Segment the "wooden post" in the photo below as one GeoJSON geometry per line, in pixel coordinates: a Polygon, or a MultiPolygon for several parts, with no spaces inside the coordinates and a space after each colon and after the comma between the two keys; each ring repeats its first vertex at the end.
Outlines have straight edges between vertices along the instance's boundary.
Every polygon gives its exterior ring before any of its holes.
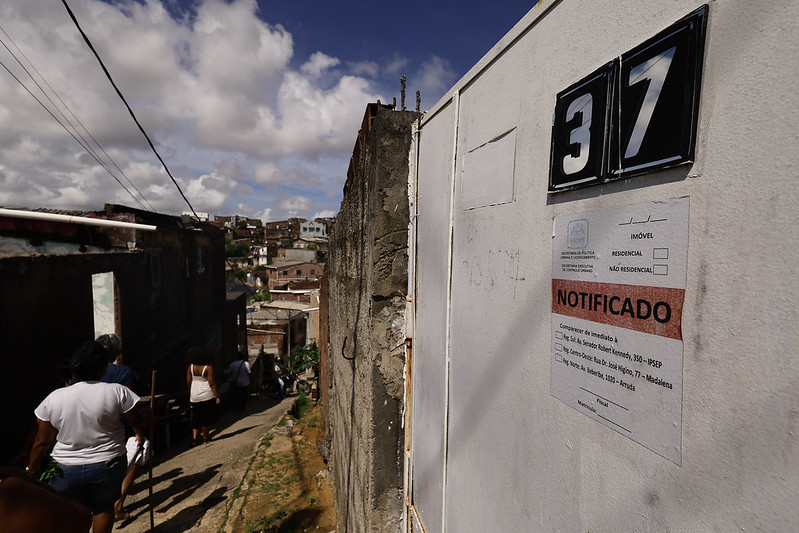
{"type": "MultiPolygon", "coordinates": [[[[155,433],[157,430],[156,420],[157,422],[156,389],[156,379],[157,371],[153,370],[151,380],[151,406],[150,429],[150,435],[153,441],[155,441],[155,433]]],[[[154,449],[148,462],[148,502],[150,522],[150,530],[154,529],[153,489],[152,473],[154,457],[154,449]]]]}

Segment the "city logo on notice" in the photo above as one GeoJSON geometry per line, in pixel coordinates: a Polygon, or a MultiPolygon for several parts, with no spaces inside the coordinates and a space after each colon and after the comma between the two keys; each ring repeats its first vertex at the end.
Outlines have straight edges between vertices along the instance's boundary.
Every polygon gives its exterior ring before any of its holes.
{"type": "Polygon", "coordinates": [[[584,219],[569,221],[567,235],[567,247],[570,249],[584,249],[588,244],[588,220],[584,219]]]}

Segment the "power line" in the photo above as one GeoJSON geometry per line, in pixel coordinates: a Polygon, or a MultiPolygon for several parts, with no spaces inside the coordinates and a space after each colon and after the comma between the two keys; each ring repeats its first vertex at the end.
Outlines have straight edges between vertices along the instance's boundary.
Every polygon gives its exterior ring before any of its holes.
{"type": "MultiPolygon", "coordinates": [[[[4,63],[3,66],[28,93],[70,134],[106,171],[110,175],[121,185],[142,208],[146,210],[144,204],[124,186],[111,170],[99,157],[97,153],[77,128],[63,112],[42,87],[31,73],[13,51],[8,47],[1,37],[0,42],[33,82],[50,103],[78,136],[80,140],[44,105],[10,70],[4,63]]],[[[56,97],[105,155],[150,208],[150,210],[156,211],[140,191],[75,114],[47,81],[44,77],[16,44],[9,34],[0,25],[0,30],[9,40],[56,97]]]]}
{"type": "MultiPolygon", "coordinates": [[[[74,140],[86,148],[76,136],[73,132],[69,130],[41,100],[35,95],[30,90],[6,65],[1,59],[0,64],[41,106],[72,136],[74,140]]],[[[112,174],[111,175],[128,194],[144,208],[144,206],[117,177],[112,174]]],[[[107,167],[102,163],[92,151],[87,149],[90,155],[102,166],[108,171],[107,167]]]]}
{"type": "Polygon", "coordinates": [[[156,149],[153,143],[136,117],[133,111],[114,81],[99,55],[86,34],[81,27],[74,14],[68,5],[66,0],[62,0],[62,3],[65,7],[70,17],[88,46],[94,54],[104,72],[120,98],[125,105],[134,121],[145,138],[153,152],[161,163],[166,171],[168,175],[196,218],[199,220],[199,216],[185,195],[164,161],[156,149]]]}

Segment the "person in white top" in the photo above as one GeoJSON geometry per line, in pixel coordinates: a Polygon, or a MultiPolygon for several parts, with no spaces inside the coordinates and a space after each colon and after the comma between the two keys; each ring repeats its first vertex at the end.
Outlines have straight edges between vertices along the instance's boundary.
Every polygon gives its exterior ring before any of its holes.
{"type": "Polygon", "coordinates": [[[249,392],[250,378],[251,370],[248,359],[246,348],[239,351],[237,359],[231,362],[227,370],[231,385],[231,394],[235,408],[240,412],[244,412],[249,392]]]}
{"type": "Polygon", "coordinates": [[[109,355],[101,345],[94,341],[88,341],[81,345],[71,358],[70,367],[76,379],[71,386],[58,389],[49,394],[34,411],[37,418],[38,431],[31,453],[27,470],[32,473],[38,472],[53,442],[56,442],[51,454],[58,466],[57,474],[48,481],[54,489],[79,502],[92,512],[93,533],[106,533],[112,530],[114,518],[114,503],[119,498],[121,485],[127,469],[127,465],[123,419],[133,428],[137,441],[144,443],[143,421],[134,408],[140,397],[122,385],[100,382],[109,363],[109,355]]]}
{"type": "Polygon", "coordinates": [[[220,403],[220,396],[216,384],[213,363],[217,350],[207,346],[197,346],[189,349],[187,354],[190,362],[186,377],[187,385],[190,390],[192,441],[192,445],[199,444],[199,435],[201,431],[205,443],[210,441],[209,429],[211,424],[217,420],[217,407],[220,403]]]}

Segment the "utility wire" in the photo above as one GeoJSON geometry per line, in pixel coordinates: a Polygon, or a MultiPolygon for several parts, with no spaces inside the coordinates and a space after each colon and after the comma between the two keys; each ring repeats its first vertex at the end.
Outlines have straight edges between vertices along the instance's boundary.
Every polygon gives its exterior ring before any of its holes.
{"type": "MultiPolygon", "coordinates": [[[[87,140],[42,87],[31,73],[13,51],[8,47],[1,37],[0,42],[52,105],[80,138],[80,141],[73,134],[72,136],[106,171],[110,175],[122,186],[143,209],[147,210],[143,203],[124,186],[105,163],[101,161],[97,153],[87,140]]],[[[80,125],[85,133],[90,137],[99,148],[150,208],[151,212],[155,210],[140,191],[80,120],[53,88],[44,77],[16,44],[9,34],[0,25],[0,30],[39,76],[49,89],[80,125]]],[[[33,96],[32,92],[13,74],[11,75],[33,96]]],[[[69,129],[56,117],[50,113],[65,130],[71,133],[69,129]]],[[[34,96],[38,103],[49,112],[49,110],[39,99],[34,96]]],[[[3,64],[4,68],[10,73],[9,69],[3,64]]]]}
{"type": "MultiPolygon", "coordinates": [[[[1,59],[0,65],[38,102],[51,116],[54,119],[72,136],[74,140],[86,148],[76,136],[73,132],[69,130],[49,108],[26,86],[6,65],[1,59]]],[[[134,196],[131,192],[116,176],[111,173],[111,175],[128,194],[144,208],[143,204],[134,196]]],[[[90,155],[102,166],[108,170],[105,166],[103,162],[99,160],[95,153],[87,149],[90,155]]]]}
{"type": "Polygon", "coordinates": [[[104,72],[120,98],[125,105],[134,121],[145,138],[153,152],[161,163],[166,171],[168,175],[198,221],[200,218],[185,195],[151,140],[142,126],[139,122],[130,106],[114,81],[99,55],[86,34],[81,27],[66,0],[62,0],[62,3],[65,7],[70,17],[88,46],[94,54],[104,72]]]}

